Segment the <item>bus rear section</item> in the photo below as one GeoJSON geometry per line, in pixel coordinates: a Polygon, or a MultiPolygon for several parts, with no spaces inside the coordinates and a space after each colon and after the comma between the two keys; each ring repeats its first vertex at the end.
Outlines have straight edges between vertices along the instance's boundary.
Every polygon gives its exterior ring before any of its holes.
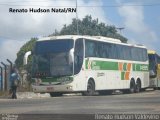
{"type": "Polygon", "coordinates": [[[160,57],[156,52],[152,50],[148,50],[149,63],[149,67],[150,81],[149,87],[156,89],[160,89],[160,57]]]}

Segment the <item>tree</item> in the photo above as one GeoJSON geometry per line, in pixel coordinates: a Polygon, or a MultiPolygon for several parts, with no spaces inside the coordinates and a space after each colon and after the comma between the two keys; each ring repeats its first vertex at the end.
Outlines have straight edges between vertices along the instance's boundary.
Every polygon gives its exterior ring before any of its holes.
{"type": "MultiPolygon", "coordinates": [[[[116,27],[112,25],[109,25],[111,26],[104,24],[106,23],[100,23],[98,22],[98,18],[96,19],[92,19],[91,15],[87,15],[86,17],[81,20],[78,19],[78,26],[79,34],[82,35],[100,36],[115,38],[120,39],[121,41],[126,43],[127,42],[127,38],[124,37],[118,33],[116,27]]],[[[60,32],[59,33],[56,31],[57,33],[55,34],[60,35],[73,35],[71,34],[76,35],[77,33],[77,21],[75,18],[71,21],[73,22],[67,26],[68,25],[64,25],[60,32]]],[[[54,34],[56,33],[52,34],[52,35],[56,35],[54,34]]]]}
{"type": "MultiPolygon", "coordinates": [[[[27,51],[31,51],[35,43],[38,38],[31,38],[31,40],[27,42],[27,43],[22,46],[17,54],[17,59],[16,57],[15,63],[18,69],[24,68],[23,67],[23,60],[24,56],[27,51]]],[[[30,64],[32,60],[30,56],[28,64],[29,62],[30,64]]],[[[28,67],[30,66],[25,66],[28,67]]]]}

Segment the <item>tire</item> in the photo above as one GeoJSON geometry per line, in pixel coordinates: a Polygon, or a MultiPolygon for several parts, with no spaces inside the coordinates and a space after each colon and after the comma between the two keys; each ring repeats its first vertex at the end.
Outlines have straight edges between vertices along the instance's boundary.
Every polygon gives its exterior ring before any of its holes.
{"type": "Polygon", "coordinates": [[[51,93],[50,94],[51,97],[56,97],[64,95],[61,93],[55,93],[57,92],[53,93],[55,92],[51,93]]]}
{"type": "Polygon", "coordinates": [[[103,90],[105,91],[100,91],[98,92],[100,96],[101,95],[110,95],[114,92],[111,90],[103,90]]]}
{"type": "Polygon", "coordinates": [[[131,81],[130,86],[129,92],[131,93],[135,93],[136,89],[136,86],[134,81],[131,81]]]}
{"type": "Polygon", "coordinates": [[[147,88],[141,88],[141,92],[144,92],[146,89],[147,88]]]}
{"type": "Polygon", "coordinates": [[[89,80],[87,87],[87,91],[82,94],[86,96],[91,96],[95,95],[95,85],[93,81],[91,80],[89,80]]]}
{"type": "Polygon", "coordinates": [[[136,93],[139,93],[141,89],[141,82],[138,80],[135,87],[136,87],[135,90],[136,93]]]}
{"type": "Polygon", "coordinates": [[[134,80],[131,80],[130,84],[130,88],[128,89],[123,90],[122,89],[123,93],[127,94],[131,94],[135,92],[136,88],[136,86],[134,80]]]}
{"type": "Polygon", "coordinates": [[[158,87],[153,87],[153,90],[158,90],[158,87]]]}

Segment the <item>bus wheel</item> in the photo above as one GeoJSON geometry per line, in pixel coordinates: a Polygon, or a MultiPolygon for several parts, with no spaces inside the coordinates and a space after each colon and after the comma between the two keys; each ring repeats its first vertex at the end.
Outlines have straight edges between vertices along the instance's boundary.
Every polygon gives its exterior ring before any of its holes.
{"type": "Polygon", "coordinates": [[[114,92],[111,90],[106,90],[102,91],[99,91],[99,95],[110,95],[114,92]]]}
{"type": "Polygon", "coordinates": [[[54,92],[56,93],[53,92],[51,93],[50,94],[51,97],[56,97],[64,95],[61,93],[54,92]]]}
{"type": "Polygon", "coordinates": [[[88,96],[93,96],[95,93],[95,85],[93,81],[91,80],[89,80],[87,87],[87,91],[82,94],[88,96]]]}
{"type": "Polygon", "coordinates": [[[129,88],[130,93],[134,93],[136,89],[135,90],[136,87],[135,82],[132,80],[130,84],[130,90],[129,88]]]}
{"type": "Polygon", "coordinates": [[[136,93],[140,92],[141,88],[141,83],[139,79],[136,84],[136,87],[135,92],[138,92],[136,93]]]}
{"type": "Polygon", "coordinates": [[[158,90],[158,87],[153,87],[153,90],[158,90]]]}
{"type": "Polygon", "coordinates": [[[147,88],[141,88],[141,92],[144,92],[146,89],[147,88]]]}
{"type": "Polygon", "coordinates": [[[123,93],[130,94],[130,93],[134,93],[135,91],[135,84],[134,80],[131,80],[130,84],[130,88],[128,89],[123,90],[123,93]]]}

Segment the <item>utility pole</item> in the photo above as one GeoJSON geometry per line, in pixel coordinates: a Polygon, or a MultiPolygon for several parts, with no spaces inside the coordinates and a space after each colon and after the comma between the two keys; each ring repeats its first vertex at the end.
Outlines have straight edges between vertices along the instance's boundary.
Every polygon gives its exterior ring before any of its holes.
{"type": "Polygon", "coordinates": [[[78,15],[77,10],[78,12],[77,5],[77,0],[76,1],[76,15],[77,27],[77,35],[79,35],[79,31],[78,24],[78,15]]]}
{"type": "Polygon", "coordinates": [[[1,91],[3,91],[3,69],[0,65],[1,75],[1,91]]]}
{"type": "Polygon", "coordinates": [[[121,35],[121,31],[125,29],[124,27],[117,27],[119,28],[115,28],[120,31],[120,33],[121,35]]]}
{"type": "Polygon", "coordinates": [[[4,90],[7,91],[7,65],[2,62],[0,63],[4,66],[5,70],[5,77],[4,75],[5,80],[4,78],[5,82],[3,83],[5,83],[4,86],[4,90]]]}

